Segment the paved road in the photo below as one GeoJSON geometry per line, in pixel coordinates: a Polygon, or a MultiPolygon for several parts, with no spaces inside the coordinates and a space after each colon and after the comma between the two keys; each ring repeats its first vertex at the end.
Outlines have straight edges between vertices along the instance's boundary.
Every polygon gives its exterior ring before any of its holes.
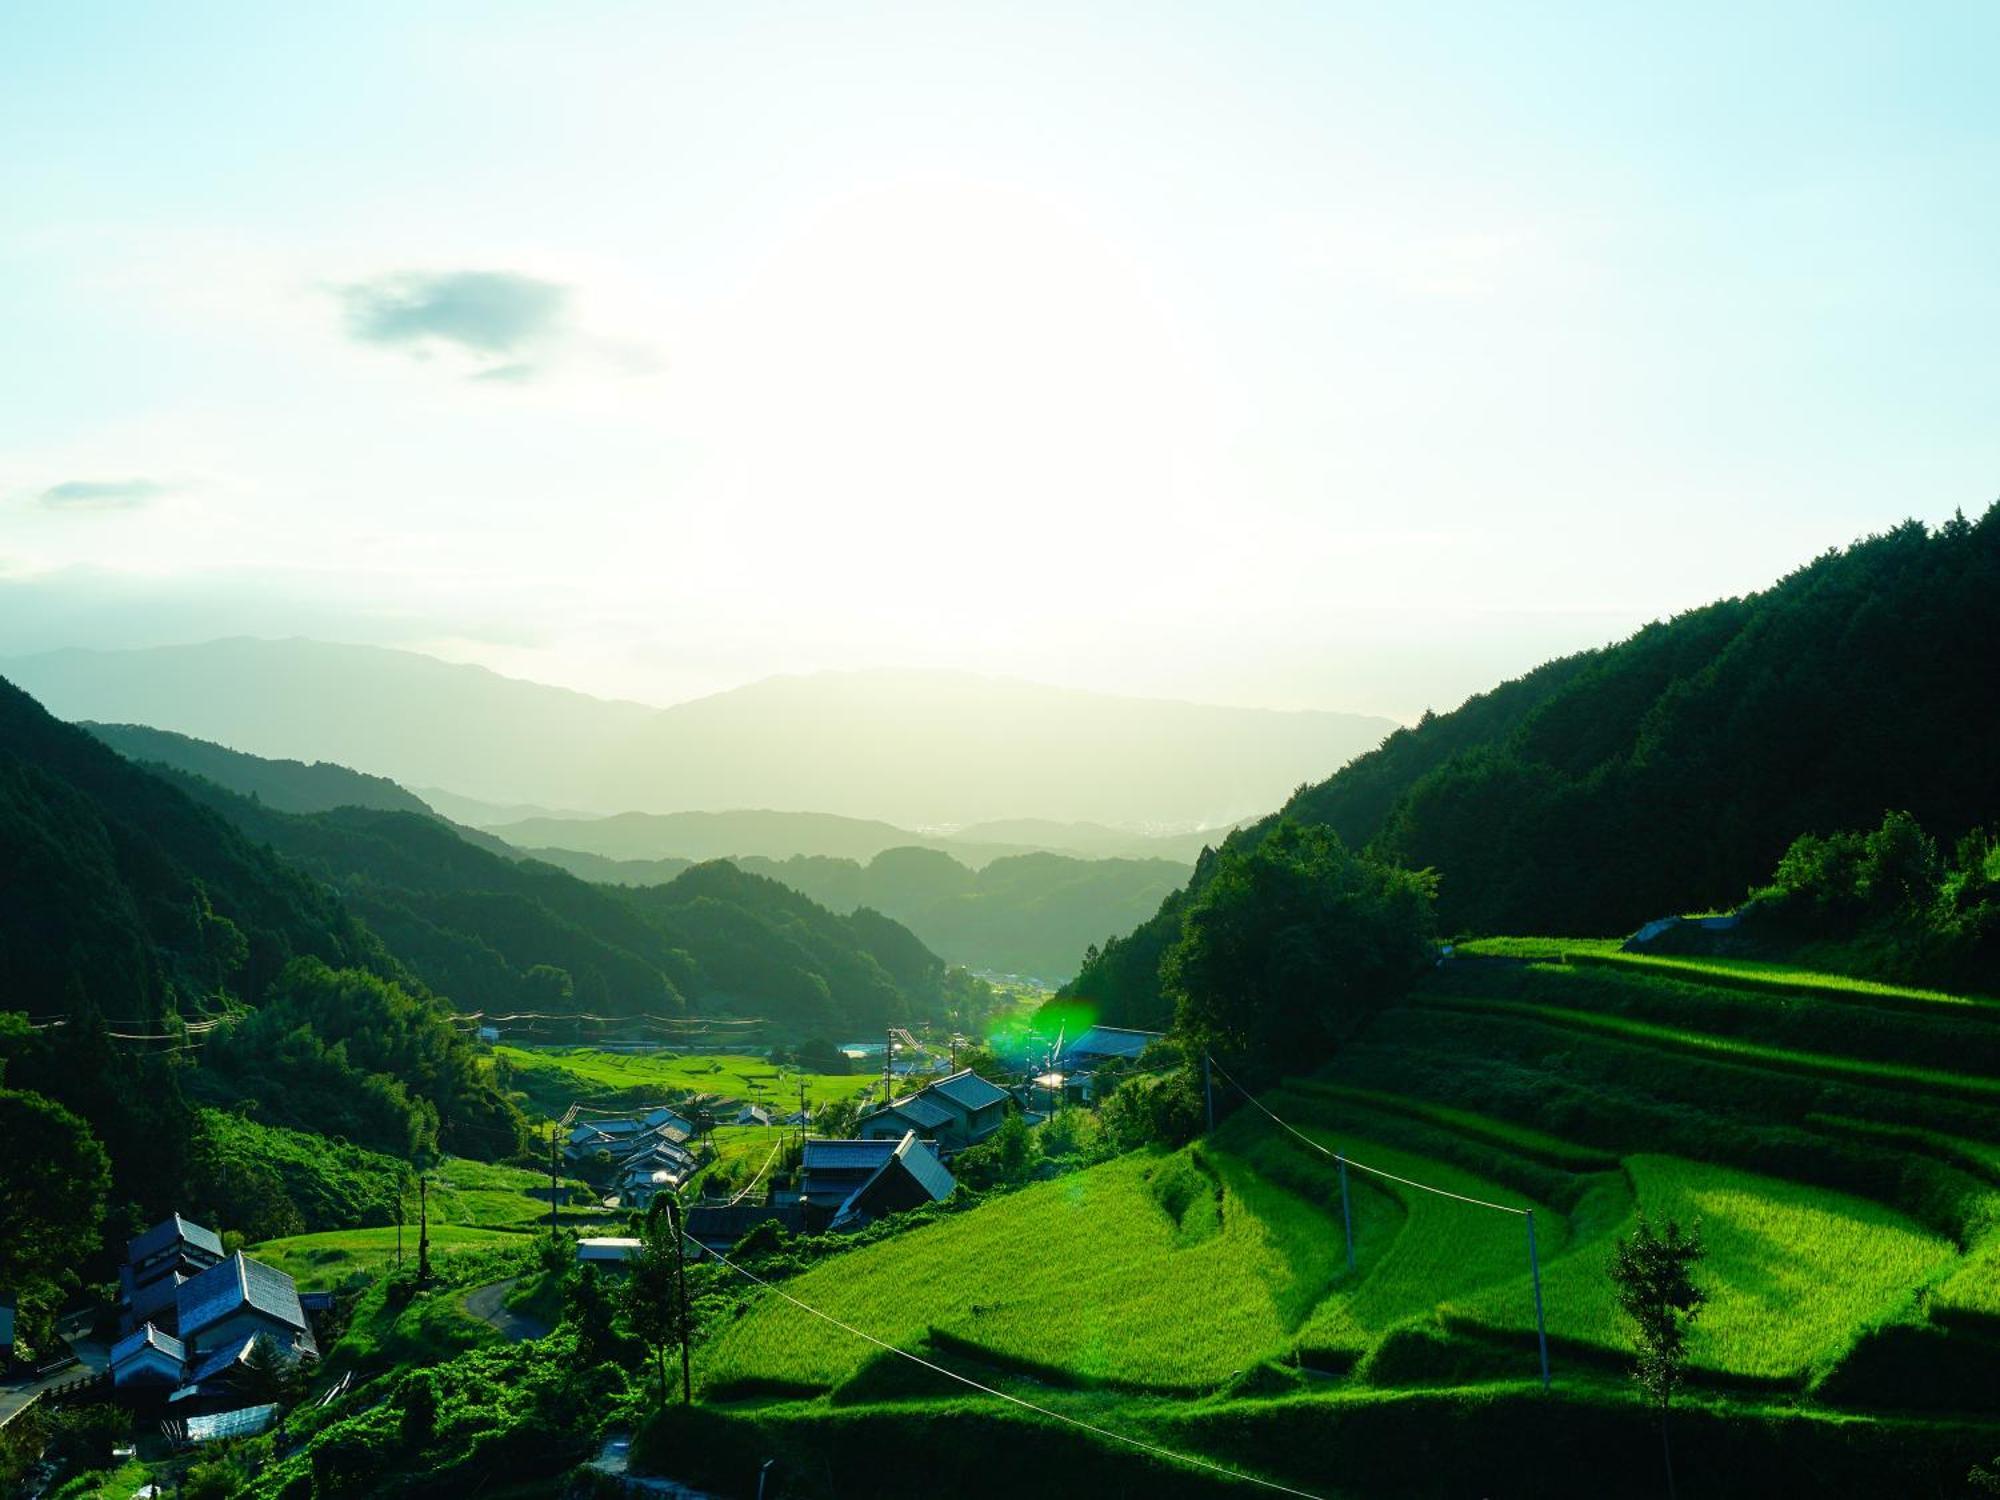
{"type": "Polygon", "coordinates": [[[672,1480],[658,1477],[631,1475],[628,1469],[630,1435],[615,1434],[607,1438],[599,1456],[588,1465],[592,1469],[620,1480],[627,1493],[661,1496],[666,1500],[720,1500],[710,1493],[689,1488],[672,1480]]]}
{"type": "Polygon", "coordinates": [[[83,1317],[72,1317],[59,1330],[80,1361],[42,1379],[27,1378],[10,1384],[0,1384],[0,1428],[4,1426],[28,1406],[40,1391],[69,1382],[89,1373],[100,1373],[109,1367],[109,1346],[85,1337],[88,1320],[83,1317]]]}
{"type": "Polygon", "coordinates": [[[510,1278],[475,1289],[466,1295],[463,1304],[467,1312],[495,1329],[511,1341],[525,1341],[543,1337],[551,1331],[547,1324],[538,1319],[505,1306],[505,1299],[519,1278],[510,1278]]]}

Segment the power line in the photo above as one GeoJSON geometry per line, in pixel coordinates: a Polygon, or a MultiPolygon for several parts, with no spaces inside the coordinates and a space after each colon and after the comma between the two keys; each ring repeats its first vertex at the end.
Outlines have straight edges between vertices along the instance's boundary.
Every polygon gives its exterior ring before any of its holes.
{"type": "Polygon", "coordinates": [[[1304,1500],[1325,1500],[1325,1497],[1190,1455],[1167,1449],[1037,1404],[1003,1390],[996,1389],[897,1346],[833,1317],[695,1241],[683,1231],[683,1237],[727,1268],[813,1316],[890,1353],[978,1391],[1052,1419],[1167,1460],[1304,1500]]]}
{"type": "Polygon", "coordinates": [[[1221,1067],[1211,1061],[1211,1066],[1255,1107],[1274,1122],[1310,1147],[1328,1158],[1372,1175],[1468,1204],[1520,1216],[1531,1212],[1523,1208],[1487,1201],[1418,1181],[1366,1164],[1352,1157],[1330,1150],[1273,1112],[1221,1067]]]}

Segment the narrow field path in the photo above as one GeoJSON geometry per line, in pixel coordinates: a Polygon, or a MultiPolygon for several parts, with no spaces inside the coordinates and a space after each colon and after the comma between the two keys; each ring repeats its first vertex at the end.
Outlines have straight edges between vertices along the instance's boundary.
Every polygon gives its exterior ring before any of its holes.
{"type": "Polygon", "coordinates": [[[520,1342],[544,1337],[552,1330],[541,1320],[507,1307],[504,1300],[519,1280],[517,1276],[474,1289],[465,1295],[462,1305],[471,1316],[487,1324],[511,1341],[520,1342]]]}

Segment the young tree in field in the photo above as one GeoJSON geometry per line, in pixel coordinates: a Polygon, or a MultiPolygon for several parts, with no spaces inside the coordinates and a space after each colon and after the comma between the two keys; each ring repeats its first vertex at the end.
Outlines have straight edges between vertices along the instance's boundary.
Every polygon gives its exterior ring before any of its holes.
{"type": "Polygon", "coordinates": [[[1695,1282],[1693,1272],[1705,1253],[1697,1224],[1684,1232],[1673,1218],[1659,1232],[1643,1214],[1632,1237],[1618,1239],[1609,1268],[1618,1305],[1634,1324],[1635,1376],[1643,1391],[1658,1404],[1663,1455],[1670,1498],[1675,1490],[1667,1422],[1673,1396],[1685,1381],[1688,1326],[1707,1300],[1707,1293],[1695,1282]]]}

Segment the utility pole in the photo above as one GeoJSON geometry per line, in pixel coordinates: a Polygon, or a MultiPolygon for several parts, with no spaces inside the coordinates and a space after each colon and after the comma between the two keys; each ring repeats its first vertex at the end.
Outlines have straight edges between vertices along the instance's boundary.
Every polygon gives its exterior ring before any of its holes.
{"type": "Polygon", "coordinates": [[[427,1174],[419,1174],[420,1194],[420,1221],[419,1266],[418,1275],[420,1284],[427,1284],[431,1278],[428,1260],[427,1189],[428,1181],[427,1174]]]}
{"type": "Polygon", "coordinates": [[[552,1124],[549,1137],[550,1189],[550,1200],[551,1204],[550,1225],[552,1238],[557,1232],[559,1224],[558,1213],[559,1187],[558,1170],[557,1133],[552,1124]]]}
{"type": "Polygon", "coordinates": [[[1347,1269],[1351,1272],[1355,1269],[1355,1255],[1348,1183],[1347,1164],[1344,1155],[1337,1155],[1345,1241],[1347,1269]]]}
{"type": "Polygon", "coordinates": [[[884,1105],[892,1102],[894,1096],[893,1073],[894,1037],[891,1030],[885,1033],[883,1100],[884,1105]]]}
{"type": "Polygon", "coordinates": [[[405,1192],[399,1180],[396,1208],[397,1236],[397,1265],[399,1272],[403,1265],[403,1226],[405,1214],[405,1192]]]}
{"type": "Polygon", "coordinates": [[[1215,1125],[1213,1100],[1212,1057],[1205,1050],[1203,1059],[1204,1089],[1207,1133],[1213,1134],[1215,1125]]]}
{"type": "Polygon", "coordinates": [[[683,1405],[691,1405],[691,1374],[689,1312],[685,1273],[684,1232],[678,1195],[670,1192],[667,1199],[670,1229],[674,1241],[679,1308],[678,1328],[680,1340],[683,1375],[683,1405]]]}
{"type": "Polygon", "coordinates": [[[1540,1278],[1533,1209],[1525,1212],[1528,1245],[1535,1302],[1543,1390],[1548,1391],[1550,1384],[1549,1361],[1542,1292],[1540,1278]]]}

